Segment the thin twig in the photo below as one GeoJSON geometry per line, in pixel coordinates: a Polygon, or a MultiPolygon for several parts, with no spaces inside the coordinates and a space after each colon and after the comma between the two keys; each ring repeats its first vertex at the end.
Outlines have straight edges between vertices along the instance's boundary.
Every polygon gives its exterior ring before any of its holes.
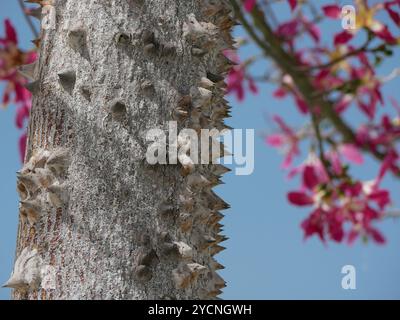
{"type": "Polygon", "coordinates": [[[400,218],[400,210],[390,210],[386,212],[384,214],[385,219],[386,218],[400,218]]]}
{"type": "Polygon", "coordinates": [[[272,7],[270,2],[269,1],[265,1],[266,11],[269,15],[271,19],[274,26],[278,26],[279,24],[279,22],[272,7]]]}
{"type": "Polygon", "coordinates": [[[237,18],[242,25],[243,27],[257,45],[262,49],[263,49],[266,54],[269,55],[268,52],[270,49],[257,35],[252,27],[245,18],[235,0],[230,0],[230,2],[234,8],[234,12],[235,12],[237,18]]]}
{"type": "Polygon", "coordinates": [[[329,68],[345,60],[362,52],[372,52],[376,51],[376,48],[369,50],[368,49],[368,45],[370,44],[370,40],[368,40],[364,45],[359,48],[355,50],[350,51],[347,53],[337,58],[333,59],[327,63],[325,64],[317,65],[309,67],[308,66],[303,69],[309,70],[322,69],[324,69],[329,68]]]}
{"type": "Polygon", "coordinates": [[[32,21],[30,16],[27,14],[25,5],[23,1],[24,0],[18,0],[19,5],[24,15],[25,19],[29,26],[35,38],[35,39],[39,37],[38,31],[36,29],[32,21]]]}
{"type": "Polygon", "coordinates": [[[296,84],[299,90],[308,103],[311,109],[310,111],[314,112],[315,107],[319,106],[324,116],[328,118],[332,123],[342,134],[345,141],[355,141],[355,134],[351,128],[335,111],[331,103],[320,97],[314,97],[315,88],[310,81],[308,75],[298,69],[296,59],[285,51],[282,47],[280,42],[268,25],[263,14],[256,7],[251,14],[255,24],[263,35],[271,48],[270,54],[283,71],[290,75],[296,84]]]}
{"type": "Polygon", "coordinates": [[[324,140],[322,136],[320,126],[320,122],[315,113],[312,113],[311,117],[314,130],[317,141],[318,149],[319,153],[319,157],[323,166],[324,167],[327,174],[330,178],[332,178],[331,171],[329,167],[329,162],[326,158],[324,148],[323,140],[324,140]]]}

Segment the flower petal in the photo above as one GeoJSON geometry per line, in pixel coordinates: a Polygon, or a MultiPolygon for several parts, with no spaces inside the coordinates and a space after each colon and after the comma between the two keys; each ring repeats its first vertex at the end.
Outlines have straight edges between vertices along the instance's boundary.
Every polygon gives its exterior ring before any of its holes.
{"type": "Polygon", "coordinates": [[[254,8],[256,4],[256,0],[244,0],[244,7],[247,12],[251,12],[254,8]]]}
{"type": "Polygon", "coordinates": [[[283,146],[286,140],[284,135],[280,134],[272,134],[268,136],[267,136],[265,141],[266,141],[267,144],[273,147],[279,147],[283,146]]]}
{"type": "Polygon", "coordinates": [[[306,102],[302,98],[298,97],[295,98],[296,105],[299,111],[303,114],[307,114],[308,112],[308,106],[306,102]]]}
{"type": "Polygon", "coordinates": [[[25,119],[28,119],[29,117],[29,108],[25,105],[23,105],[17,108],[15,123],[16,121],[16,125],[19,129],[23,128],[25,119]]]}
{"type": "Polygon", "coordinates": [[[353,34],[352,34],[347,31],[343,31],[335,35],[334,39],[334,43],[336,46],[339,45],[348,43],[353,37],[353,34]]]}
{"type": "Polygon", "coordinates": [[[366,231],[369,236],[371,236],[374,241],[378,244],[384,244],[386,241],[385,237],[376,229],[372,227],[369,227],[366,231]]]}
{"type": "Polygon", "coordinates": [[[393,21],[394,21],[395,24],[400,27],[400,17],[399,13],[398,13],[392,9],[391,8],[390,6],[386,5],[385,8],[388,13],[393,21]]]}
{"type": "Polygon", "coordinates": [[[312,190],[319,184],[319,180],[316,174],[315,169],[314,167],[310,165],[306,165],[303,172],[303,182],[304,186],[310,190],[312,190]]]}
{"type": "Polygon", "coordinates": [[[339,150],[344,157],[349,161],[355,164],[361,165],[364,163],[364,159],[363,156],[357,147],[353,144],[342,144],[339,148],[339,150]]]}
{"type": "Polygon", "coordinates": [[[309,196],[303,192],[289,192],[287,196],[290,203],[297,206],[308,206],[313,204],[314,202],[314,200],[309,196]]]}
{"type": "Polygon", "coordinates": [[[23,163],[24,161],[26,149],[27,138],[27,134],[25,132],[19,139],[19,149],[21,162],[23,163]]]}
{"type": "Polygon", "coordinates": [[[341,17],[341,13],[342,11],[340,7],[336,5],[325,5],[327,6],[323,6],[322,9],[324,13],[325,16],[334,19],[340,19],[341,17]]]}
{"type": "Polygon", "coordinates": [[[288,0],[291,10],[293,10],[297,7],[298,3],[298,1],[296,0],[288,0]]]}
{"type": "Polygon", "coordinates": [[[17,44],[18,42],[18,40],[16,31],[11,22],[9,19],[6,19],[5,21],[5,25],[6,39],[4,39],[8,41],[9,42],[13,42],[11,43],[17,44]]]}

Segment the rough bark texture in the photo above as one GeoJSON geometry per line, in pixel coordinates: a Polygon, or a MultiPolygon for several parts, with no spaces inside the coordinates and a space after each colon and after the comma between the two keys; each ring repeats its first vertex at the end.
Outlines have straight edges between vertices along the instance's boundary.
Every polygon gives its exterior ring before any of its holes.
{"type": "Polygon", "coordinates": [[[20,173],[19,188],[22,200],[17,255],[28,248],[18,262],[20,271],[14,269],[14,277],[18,277],[17,272],[30,272],[30,276],[15,280],[14,299],[212,299],[218,296],[225,283],[215,272],[222,267],[213,258],[223,248],[219,211],[228,206],[211,191],[226,170],[220,165],[199,165],[193,171],[181,165],[149,165],[145,160],[147,144],[145,134],[148,129],[158,127],[166,129],[166,123],[179,111],[179,128],[192,127],[223,128],[223,118],[228,114],[222,78],[231,66],[220,51],[232,46],[230,31],[233,24],[229,8],[224,1],[182,0],[50,0],[56,11],[56,29],[42,30],[38,64],[34,72],[35,81],[29,88],[35,93],[29,128],[29,140],[25,166],[20,173]],[[197,87],[206,87],[213,94],[204,101],[204,92],[197,87]],[[26,256],[35,256],[35,263],[22,263],[26,256]],[[26,175],[39,187],[28,186],[26,175]],[[214,83],[203,83],[207,77],[214,83]]]}

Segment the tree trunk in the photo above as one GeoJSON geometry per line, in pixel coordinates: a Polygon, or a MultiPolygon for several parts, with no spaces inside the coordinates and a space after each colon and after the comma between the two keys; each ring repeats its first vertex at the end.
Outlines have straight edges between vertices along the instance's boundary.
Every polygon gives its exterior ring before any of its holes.
{"type": "Polygon", "coordinates": [[[18,187],[21,197],[16,266],[8,285],[14,288],[14,299],[215,299],[226,284],[215,271],[222,268],[213,257],[223,249],[219,211],[228,206],[210,190],[227,170],[218,164],[190,166],[182,164],[168,165],[161,164],[151,165],[145,159],[147,147],[146,131],[153,128],[168,129],[168,121],[178,119],[178,128],[223,128],[223,119],[228,113],[228,107],[223,99],[225,86],[222,79],[231,66],[221,52],[233,45],[230,32],[234,22],[227,4],[222,0],[86,0],[42,0],[41,4],[50,14],[55,8],[56,17],[55,24],[47,15],[48,28],[42,28],[38,62],[33,70],[34,80],[28,87],[34,94],[25,164],[19,175],[18,187]]]}

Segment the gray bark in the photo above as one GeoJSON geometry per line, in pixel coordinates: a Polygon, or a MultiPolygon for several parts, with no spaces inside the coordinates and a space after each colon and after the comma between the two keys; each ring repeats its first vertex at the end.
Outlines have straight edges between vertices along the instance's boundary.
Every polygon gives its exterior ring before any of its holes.
{"type": "MultiPolygon", "coordinates": [[[[34,71],[35,82],[30,85],[34,97],[29,128],[29,140],[25,165],[20,174],[19,189],[23,202],[18,236],[17,257],[27,248],[18,262],[20,270],[14,270],[14,279],[19,271],[26,275],[15,281],[13,298],[18,299],[215,299],[225,284],[215,271],[222,268],[213,257],[223,248],[219,210],[228,206],[211,191],[225,169],[217,165],[199,165],[190,174],[180,165],[150,165],[146,163],[146,130],[157,127],[166,129],[166,122],[172,119],[177,106],[186,108],[191,116],[196,97],[191,96],[192,105],[183,103],[207,74],[214,81],[212,103],[202,107],[200,126],[222,128],[228,108],[223,98],[224,86],[220,77],[225,75],[230,66],[220,50],[232,46],[230,31],[233,24],[229,9],[224,1],[182,0],[58,0],[53,3],[56,13],[56,29],[42,30],[38,65],[34,71]],[[185,26],[193,26],[192,13],[201,24],[201,32],[185,31],[185,26]],[[206,184],[190,184],[189,179],[201,175],[207,178],[206,184]],[[37,188],[27,185],[23,177],[33,175],[37,188]],[[27,256],[36,258],[28,263],[22,262],[27,256]]],[[[180,118],[179,127],[199,127],[190,117],[180,118]]]]}

